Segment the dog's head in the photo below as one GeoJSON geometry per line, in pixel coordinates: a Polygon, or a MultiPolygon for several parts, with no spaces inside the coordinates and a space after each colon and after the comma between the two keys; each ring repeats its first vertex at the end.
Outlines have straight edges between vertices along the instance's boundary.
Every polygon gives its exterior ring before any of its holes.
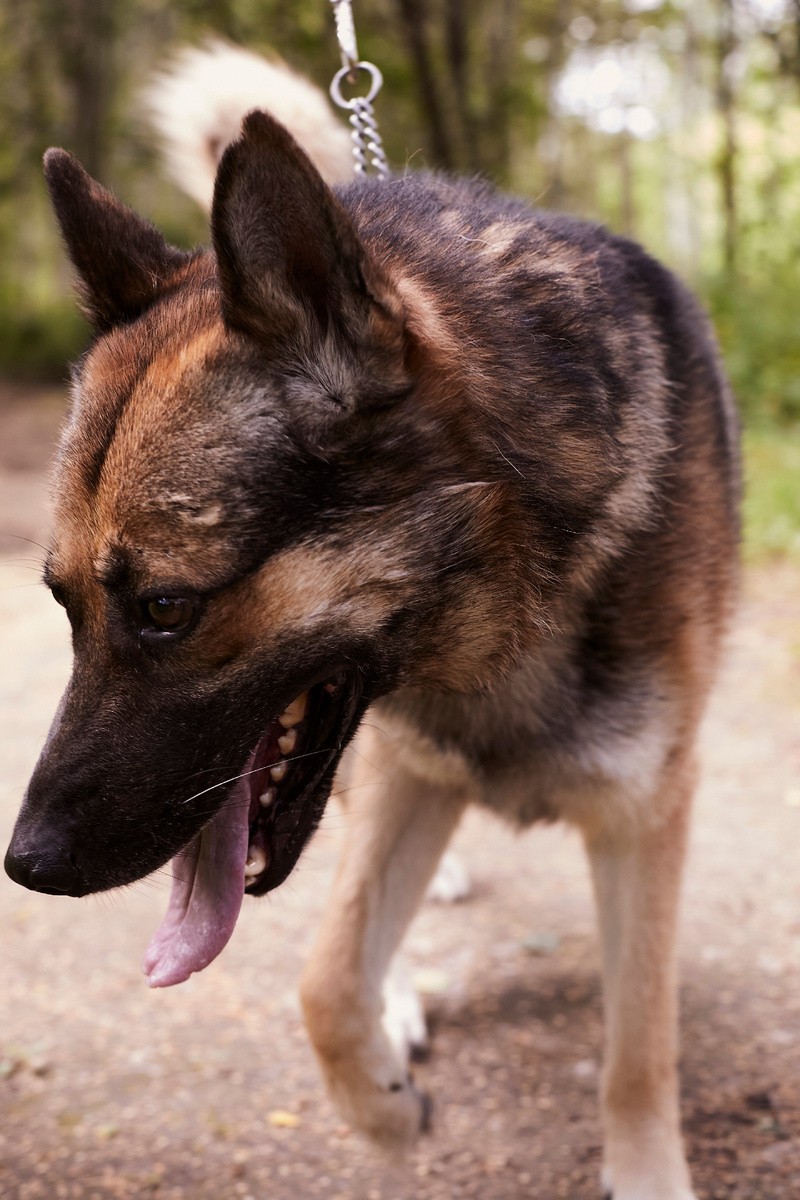
{"type": "Polygon", "coordinates": [[[387,266],[360,240],[350,216],[282,126],[255,112],[220,164],[212,218],[214,252],[179,253],[94,181],[64,151],[49,151],[45,167],[54,205],[97,337],[75,372],[73,402],[56,465],[54,534],[44,579],[71,619],[75,660],[72,676],[27,793],[5,866],[14,879],[37,890],[78,895],[130,883],[188,847],[189,867],[226,909],[245,888],[260,895],[285,879],[322,812],[339,756],[371,699],[403,683],[462,688],[484,683],[501,662],[508,637],[502,618],[514,586],[487,548],[503,518],[502,490],[473,474],[452,411],[428,376],[437,372],[387,266]]]}

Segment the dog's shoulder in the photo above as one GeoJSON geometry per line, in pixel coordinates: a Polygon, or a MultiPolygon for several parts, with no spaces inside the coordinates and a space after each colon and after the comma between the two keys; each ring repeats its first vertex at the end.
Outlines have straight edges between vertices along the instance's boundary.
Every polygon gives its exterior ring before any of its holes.
{"type": "Polygon", "coordinates": [[[337,190],[366,246],[393,278],[424,290],[474,355],[496,346],[498,361],[490,366],[493,373],[507,362],[516,380],[542,382],[542,366],[550,364],[565,370],[590,367],[604,373],[604,383],[619,391],[655,362],[666,378],[681,379],[691,356],[703,358],[711,369],[716,363],[713,334],[690,290],[637,244],[595,223],[548,211],[501,193],[485,181],[422,172],[387,180],[363,180],[337,190]]]}

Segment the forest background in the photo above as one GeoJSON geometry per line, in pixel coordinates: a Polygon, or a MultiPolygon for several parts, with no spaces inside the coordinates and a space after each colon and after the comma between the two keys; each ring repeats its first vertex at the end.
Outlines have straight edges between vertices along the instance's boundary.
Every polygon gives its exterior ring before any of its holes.
{"type": "MultiPolygon", "coordinates": [[[[779,555],[800,559],[800,0],[588,0],[354,0],[360,55],[379,64],[386,83],[377,105],[382,134],[393,165],[478,172],[544,206],[598,221],[636,238],[690,282],[710,309],[743,416],[747,481],[745,550],[750,560],[779,555]]],[[[329,0],[6,0],[0,4],[0,376],[63,379],[67,361],[79,354],[88,336],[71,294],[71,277],[49,212],[41,172],[41,154],[52,143],[72,150],[94,176],[157,223],[174,243],[184,246],[208,240],[204,217],[166,178],[140,96],[146,83],[180,45],[214,35],[283,58],[326,88],[339,62],[329,0]]]]}

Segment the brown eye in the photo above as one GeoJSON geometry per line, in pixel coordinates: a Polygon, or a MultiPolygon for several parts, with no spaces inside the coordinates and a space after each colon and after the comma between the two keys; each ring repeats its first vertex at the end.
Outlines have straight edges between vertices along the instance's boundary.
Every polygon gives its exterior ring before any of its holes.
{"type": "Polygon", "coordinates": [[[190,599],[171,597],[158,597],[149,601],[147,605],[147,612],[153,623],[160,630],[166,632],[176,632],[186,629],[193,619],[195,607],[194,603],[190,599]]]}

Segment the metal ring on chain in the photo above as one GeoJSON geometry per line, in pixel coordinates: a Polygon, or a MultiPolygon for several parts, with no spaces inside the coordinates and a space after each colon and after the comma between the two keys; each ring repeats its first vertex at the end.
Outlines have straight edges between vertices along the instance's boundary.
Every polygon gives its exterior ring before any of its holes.
{"type": "Polygon", "coordinates": [[[383,84],[383,78],[381,72],[373,63],[362,61],[355,64],[353,69],[369,74],[371,81],[369,91],[365,97],[357,97],[351,100],[346,100],[343,96],[341,90],[342,82],[352,74],[352,69],[347,67],[341,68],[334,77],[330,86],[330,94],[334,102],[343,109],[352,110],[361,102],[371,103],[377,95],[383,84]]]}

